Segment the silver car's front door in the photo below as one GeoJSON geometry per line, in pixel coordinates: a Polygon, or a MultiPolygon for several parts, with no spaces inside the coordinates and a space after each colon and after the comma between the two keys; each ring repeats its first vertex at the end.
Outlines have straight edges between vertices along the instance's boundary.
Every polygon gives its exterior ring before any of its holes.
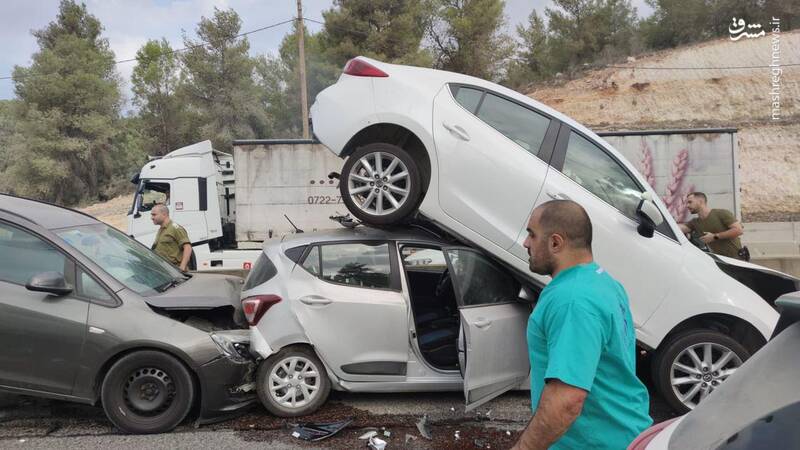
{"type": "Polygon", "coordinates": [[[342,243],[316,246],[292,272],[292,307],[304,331],[327,366],[341,379],[352,381],[372,381],[377,377],[386,381],[399,381],[405,378],[409,351],[407,304],[401,293],[396,257],[390,255],[388,242],[376,243],[342,243]]]}
{"type": "Polygon", "coordinates": [[[528,375],[530,370],[526,342],[526,328],[531,306],[519,300],[520,285],[513,277],[480,252],[467,248],[450,247],[444,249],[446,259],[457,297],[463,333],[464,353],[459,356],[464,376],[464,392],[468,411],[519,385],[528,375]]]}

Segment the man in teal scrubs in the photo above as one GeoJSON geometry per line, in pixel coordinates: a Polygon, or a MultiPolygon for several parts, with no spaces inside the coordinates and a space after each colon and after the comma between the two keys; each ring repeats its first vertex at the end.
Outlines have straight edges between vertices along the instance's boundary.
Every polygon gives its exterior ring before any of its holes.
{"type": "Polygon", "coordinates": [[[534,210],[529,221],[525,246],[528,250],[530,271],[554,277],[542,292],[528,322],[527,336],[531,370],[531,397],[534,416],[514,448],[520,449],[624,449],[644,430],[651,425],[648,392],[635,373],[636,341],[632,317],[624,287],[593,261],[591,246],[592,226],[587,213],[579,204],[568,200],[557,200],[542,204],[534,210]]]}

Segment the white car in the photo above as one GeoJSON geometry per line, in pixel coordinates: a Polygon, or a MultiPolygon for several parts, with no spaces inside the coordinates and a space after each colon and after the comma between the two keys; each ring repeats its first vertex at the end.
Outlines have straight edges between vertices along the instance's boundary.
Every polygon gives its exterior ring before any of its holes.
{"type": "Polygon", "coordinates": [[[352,213],[363,221],[378,225],[396,224],[418,213],[442,228],[499,259],[543,285],[550,279],[528,273],[528,255],[523,246],[528,218],[535,206],[552,199],[574,199],[586,209],[594,226],[593,250],[596,260],[624,285],[630,298],[639,347],[651,356],[654,382],[667,401],[680,412],[690,410],[768,340],[779,316],[772,305],[779,295],[797,289],[796,279],[758,266],[703,253],[686,239],[660,199],[630,162],[595,133],[566,116],[526,96],[490,82],[455,73],[379,62],[360,56],[348,62],[338,82],[318,94],[311,110],[314,136],[345,161],[340,178],[341,196],[352,213]],[[711,382],[697,382],[694,374],[710,372],[711,382]]]}

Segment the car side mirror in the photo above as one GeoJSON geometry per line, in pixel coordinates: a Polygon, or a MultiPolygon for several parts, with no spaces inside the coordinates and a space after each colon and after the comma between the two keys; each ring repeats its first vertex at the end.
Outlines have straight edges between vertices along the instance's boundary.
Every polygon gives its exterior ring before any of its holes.
{"type": "Polygon", "coordinates": [[[637,229],[638,232],[641,236],[649,238],[653,237],[656,227],[663,222],[663,217],[658,208],[652,200],[652,195],[648,192],[644,192],[641,197],[641,200],[635,212],[640,219],[640,223],[637,229]]]}
{"type": "Polygon", "coordinates": [[[73,287],[67,283],[63,275],[58,272],[45,272],[34,275],[27,283],[26,288],[27,290],[39,292],[44,292],[58,296],[67,295],[73,291],[73,287]]]}

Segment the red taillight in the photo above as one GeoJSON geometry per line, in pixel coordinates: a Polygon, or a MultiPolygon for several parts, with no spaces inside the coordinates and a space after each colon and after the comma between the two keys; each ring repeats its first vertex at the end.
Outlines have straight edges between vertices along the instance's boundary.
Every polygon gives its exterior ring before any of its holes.
{"type": "Polygon", "coordinates": [[[250,326],[255,326],[271,306],[283,300],[278,295],[255,295],[257,296],[246,297],[242,302],[243,311],[250,326]]]}
{"type": "Polygon", "coordinates": [[[388,77],[389,75],[372,65],[364,61],[357,58],[355,58],[348,61],[344,69],[344,73],[352,76],[373,77],[388,77]]]}

